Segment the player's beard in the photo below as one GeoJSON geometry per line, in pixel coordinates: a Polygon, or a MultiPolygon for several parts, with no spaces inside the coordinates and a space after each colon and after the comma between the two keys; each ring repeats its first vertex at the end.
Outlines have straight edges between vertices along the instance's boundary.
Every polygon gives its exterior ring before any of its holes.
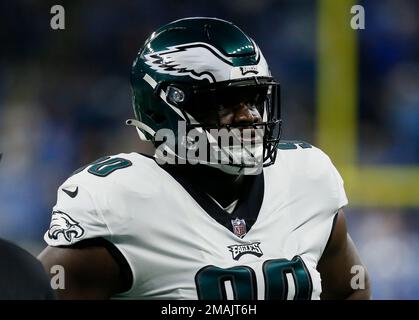
{"type": "Polygon", "coordinates": [[[218,143],[215,145],[213,142],[210,154],[211,158],[209,162],[211,166],[216,167],[229,174],[258,174],[262,171],[263,165],[263,138],[264,130],[251,128],[243,129],[234,128],[233,130],[224,131],[225,136],[223,140],[223,133],[217,132],[216,135],[210,133],[213,138],[217,139],[218,143]],[[232,142],[229,138],[233,138],[232,142]],[[222,143],[223,141],[228,143],[222,143]]]}
{"type": "MultiPolygon", "coordinates": [[[[156,149],[156,159],[159,164],[169,163],[170,164],[198,164],[206,165],[217,168],[226,173],[235,175],[246,174],[258,174],[262,171],[263,165],[263,138],[265,130],[261,129],[237,127],[229,129],[225,128],[214,128],[209,129],[195,128],[189,131],[184,131],[180,130],[178,136],[177,147],[173,134],[171,139],[166,139],[165,142],[156,149]],[[163,155],[164,149],[167,155],[163,155]]],[[[186,129],[183,123],[183,129],[186,129]]],[[[163,141],[162,137],[158,138],[163,141]]]]}

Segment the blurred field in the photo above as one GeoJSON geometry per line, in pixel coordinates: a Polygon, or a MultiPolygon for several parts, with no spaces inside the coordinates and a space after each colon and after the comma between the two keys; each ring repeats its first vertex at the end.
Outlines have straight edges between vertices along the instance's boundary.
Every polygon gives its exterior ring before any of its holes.
{"type": "Polygon", "coordinates": [[[44,247],[42,236],[48,226],[51,209],[55,202],[57,188],[75,169],[104,155],[130,151],[138,149],[138,139],[134,130],[125,126],[124,121],[132,116],[129,76],[132,61],[138,49],[152,30],[165,23],[185,16],[214,16],[232,21],[241,27],[257,41],[270,65],[274,76],[281,82],[284,129],[284,138],[305,140],[325,149],[345,178],[350,204],[346,211],[350,232],[371,274],[374,299],[419,299],[419,256],[416,247],[419,242],[419,41],[419,2],[414,0],[368,0],[357,2],[347,0],[291,1],[259,0],[205,1],[201,0],[163,1],[63,1],[66,12],[66,30],[54,31],[49,27],[51,2],[23,0],[0,2],[0,27],[2,48],[0,56],[0,150],[4,155],[0,168],[0,236],[16,242],[36,254],[44,247]],[[363,4],[366,15],[366,29],[355,31],[350,28],[350,7],[354,4],[363,4]]]}

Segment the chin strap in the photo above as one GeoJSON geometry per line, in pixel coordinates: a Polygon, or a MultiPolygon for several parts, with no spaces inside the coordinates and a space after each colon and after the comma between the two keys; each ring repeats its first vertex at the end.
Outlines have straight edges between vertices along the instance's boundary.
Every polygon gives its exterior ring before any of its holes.
{"type": "Polygon", "coordinates": [[[136,127],[137,131],[138,134],[141,140],[146,141],[150,141],[152,140],[148,139],[147,138],[143,132],[141,130],[145,131],[147,133],[151,136],[153,136],[157,133],[154,130],[145,124],[135,119],[129,119],[127,120],[126,121],[126,125],[132,126],[136,127]]]}

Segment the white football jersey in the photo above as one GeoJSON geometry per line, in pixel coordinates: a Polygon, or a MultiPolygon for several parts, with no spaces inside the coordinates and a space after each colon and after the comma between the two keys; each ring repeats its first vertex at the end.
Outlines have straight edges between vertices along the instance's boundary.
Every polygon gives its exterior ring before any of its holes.
{"type": "Polygon", "coordinates": [[[263,174],[251,177],[246,189],[246,197],[240,198],[231,214],[223,211],[212,199],[169,170],[164,170],[153,159],[137,153],[123,154],[100,159],[82,169],[71,177],[59,188],[57,202],[54,207],[50,229],[45,233],[44,240],[51,246],[68,246],[86,239],[102,238],[112,243],[124,257],[132,272],[132,287],[114,298],[149,299],[320,299],[321,279],[316,267],[330,236],[335,215],[347,202],[342,179],[327,155],[320,150],[305,143],[282,142],[274,165],[263,169],[263,174]]]}

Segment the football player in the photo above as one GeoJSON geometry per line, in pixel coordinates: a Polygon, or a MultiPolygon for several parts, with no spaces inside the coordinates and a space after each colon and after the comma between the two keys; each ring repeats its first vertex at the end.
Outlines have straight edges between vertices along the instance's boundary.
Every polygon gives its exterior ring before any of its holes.
{"type": "Polygon", "coordinates": [[[55,299],[55,294],[50,285],[49,279],[39,261],[27,251],[7,241],[0,239],[0,300],[38,300],[55,299]]]}
{"type": "Polygon", "coordinates": [[[44,238],[48,245],[39,257],[47,270],[56,263],[65,267],[67,288],[56,293],[62,298],[212,299],[368,299],[370,295],[368,276],[364,269],[363,277],[355,288],[351,271],[354,266],[363,267],[354,245],[347,232],[343,208],[347,203],[342,179],[329,158],[318,148],[302,141],[280,141],[280,127],[279,84],[272,76],[262,52],[253,40],[234,24],[220,19],[198,17],[178,20],[168,24],[153,32],[140,50],[133,64],[131,78],[135,119],[127,122],[135,126],[141,139],[152,144],[152,153],[133,153],[104,157],[78,170],[59,188],[57,203],[53,209],[51,225],[44,238]],[[227,134],[227,144],[223,142],[223,134],[227,134]]]}

